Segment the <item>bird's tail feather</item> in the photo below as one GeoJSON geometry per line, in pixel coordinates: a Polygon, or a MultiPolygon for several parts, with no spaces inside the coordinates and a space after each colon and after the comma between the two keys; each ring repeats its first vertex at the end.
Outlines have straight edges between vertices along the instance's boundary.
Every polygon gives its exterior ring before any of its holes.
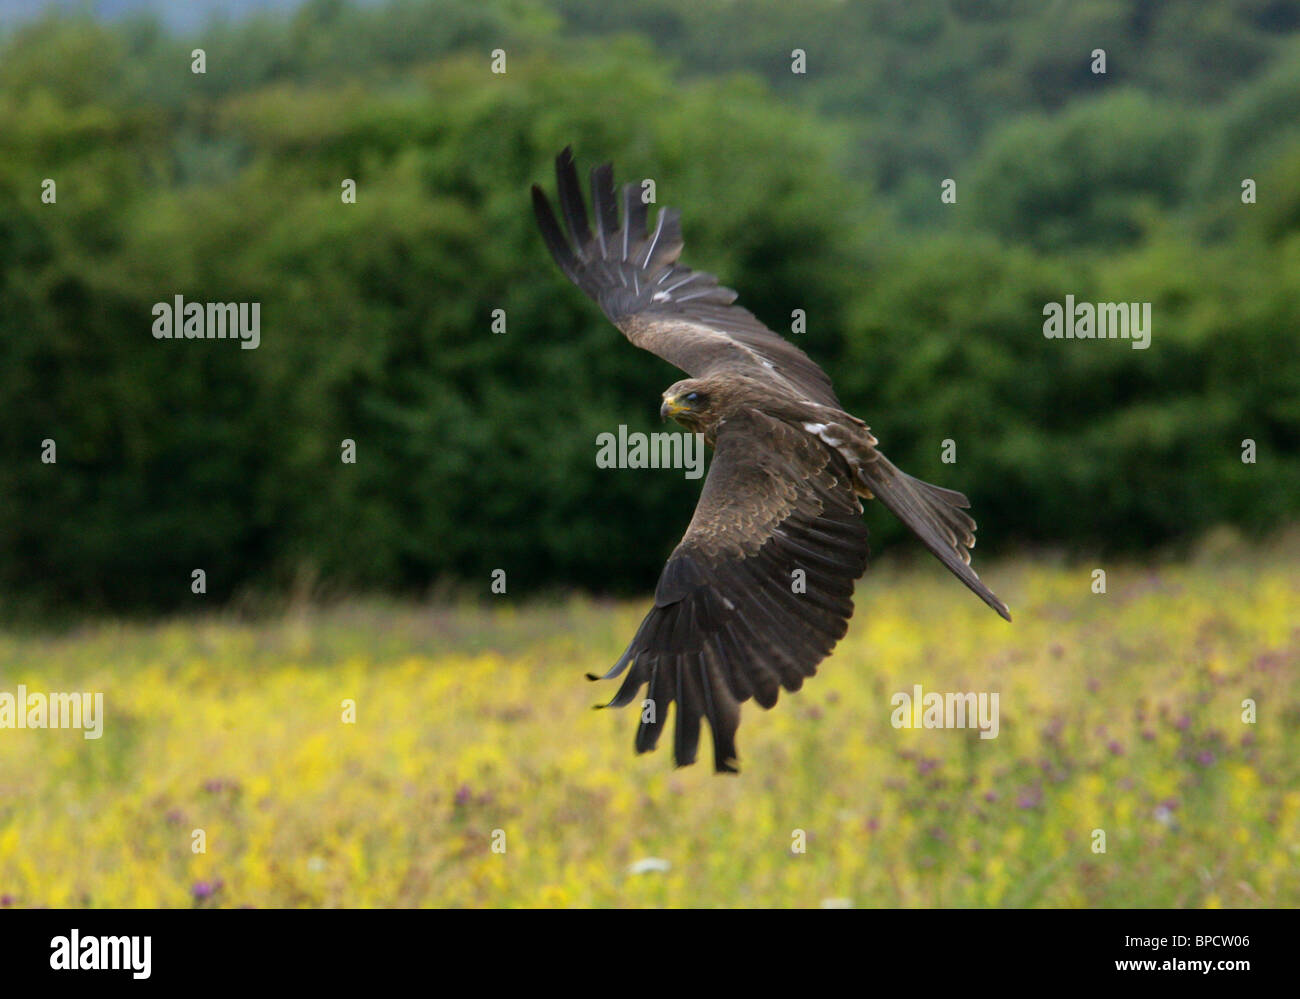
{"type": "Polygon", "coordinates": [[[1011,620],[1008,608],[979,578],[970,565],[970,550],[974,545],[975,521],[964,511],[970,504],[964,494],[919,480],[901,471],[878,452],[876,459],[862,466],[862,479],[876,499],[899,518],[950,571],[1004,619],[1011,620]]]}

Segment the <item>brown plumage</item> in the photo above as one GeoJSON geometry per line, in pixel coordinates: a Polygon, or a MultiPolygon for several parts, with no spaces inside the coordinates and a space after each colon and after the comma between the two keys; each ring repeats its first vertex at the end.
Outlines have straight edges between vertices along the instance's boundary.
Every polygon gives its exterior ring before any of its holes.
{"type": "Polygon", "coordinates": [[[638,753],[656,747],[670,703],[677,703],[673,751],[678,766],[695,762],[702,717],[712,728],[715,770],[737,771],[735,739],[740,704],[752,697],[765,709],[775,705],[780,688],[795,692],[848,629],[854,584],[865,570],[868,551],[860,497],[875,498],[904,522],[952,573],[1008,621],[1008,608],[981,582],[969,564],[975,528],[965,495],[909,477],[886,459],[866,424],[842,409],[827,375],[799,349],[765,327],[711,276],[677,263],[683,245],[678,212],[663,208],[652,232],[637,187],[624,185],[620,226],[610,164],[590,172],[596,228],[591,228],[570,149],[556,157],[557,181],[564,231],[539,186],[532,186],[535,215],[548,248],[563,272],[596,302],[633,344],[655,353],[692,376],[665,391],[662,414],[699,433],[716,450],[694,516],[660,576],[654,604],[626,650],[604,678],[628,673],[609,706],[627,705],[645,686],[648,705],[636,735],[638,753]]]}

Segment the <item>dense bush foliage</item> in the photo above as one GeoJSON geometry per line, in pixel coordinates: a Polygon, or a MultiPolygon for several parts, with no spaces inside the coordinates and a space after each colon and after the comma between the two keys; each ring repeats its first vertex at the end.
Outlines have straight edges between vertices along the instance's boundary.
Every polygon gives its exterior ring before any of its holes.
{"type": "MultiPolygon", "coordinates": [[[[190,601],[190,571],[203,567],[212,596],[282,591],[295,584],[415,592],[443,578],[485,588],[491,570],[506,569],[511,593],[551,584],[644,590],[684,526],[699,486],[679,473],[597,469],[595,435],[618,428],[657,430],[658,394],[679,374],[628,345],[554,268],[533,228],[527,185],[553,185],[551,157],[572,142],[582,165],[613,158],[621,179],[655,178],[659,202],[683,208],[689,264],[716,272],[762,320],[785,332],[796,308],[809,317],[800,341],[904,468],[969,492],[981,521],[981,551],[1018,543],[1142,549],[1225,522],[1263,530],[1300,512],[1300,118],[1300,50],[1283,5],[1241,0],[1192,25],[1138,3],[1081,4],[1069,40],[1032,5],[912,4],[849,5],[839,29],[787,5],[658,3],[624,15],[578,3],[312,3],[291,16],[224,25],[178,40],[145,21],[42,20],[10,35],[0,47],[0,582],[7,603],[164,609],[190,601]],[[1153,303],[1152,346],[1044,339],[1043,305],[1065,298],[1153,303]],[[189,301],[261,302],[261,345],[154,339],[152,307],[179,294],[189,301]],[[811,53],[806,89],[788,72],[792,36],[811,53]],[[1108,77],[1086,71],[1094,36],[1113,47],[1108,77]],[[190,50],[205,47],[208,73],[190,73],[190,50]],[[1258,181],[1259,205],[1240,203],[1245,177],[1258,181]],[[957,204],[940,203],[940,181],[957,179],[957,204]],[[490,72],[491,49],[509,53],[505,75],[490,72]],[[945,439],[957,442],[957,465],[939,463],[945,439]],[[1258,463],[1241,463],[1244,438],[1257,442],[1258,463]],[[340,462],[342,440],[356,441],[357,463],[340,462]],[[41,203],[44,179],[57,182],[57,204],[41,203]],[[1149,36],[1153,56],[1135,50],[1130,33],[1149,36]],[[355,205],[339,197],[347,178],[358,183],[355,205]],[[56,442],[57,463],[41,462],[43,440],[56,442]],[[493,310],[505,310],[507,332],[492,333],[493,310]],[[754,31],[727,25],[748,11],[754,31]]],[[[895,526],[871,516],[886,541],[895,526]]]]}

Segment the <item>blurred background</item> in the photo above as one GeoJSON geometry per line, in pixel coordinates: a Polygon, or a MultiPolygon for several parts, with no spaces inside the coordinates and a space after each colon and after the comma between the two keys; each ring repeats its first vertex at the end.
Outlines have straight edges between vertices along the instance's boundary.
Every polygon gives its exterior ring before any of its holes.
{"type": "Polygon", "coordinates": [[[0,0],[0,689],[103,693],[102,739],[62,730],[0,730],[0,906],[1296,906],[1300,890],[1300,4],[1270,0],[1154,4],[1133,0],[874,0],[870,2],[458,0],[52,4],[0,0]],[[714,272],[778,332],[802,309],[807,330],[793,334],[905,470],[969,493],[981,530],[976,566],[1016,615],[1008,626],[948,576],[873,503],[866,514],[877,558],[859,585],[849,634],[806,687],[768,712],[744,708],[739,779],[672,767],[669,750],[634,757],[635,711],[589,711],[614,691],[581,679],[618,658],[700,491],[681,471],[596,468],[598,433],[659,429],[659,396],[679,372],[631,346],[553,266],[534,227],[528,185],[554,190],[553,156],[571,143],[581,169],[612,159],[619,180],[655,180],[657,201],[683,210],[687,264],[714,272]],[[893,694],[923,689],[999,693],[1000,735],[893,728],[893,694]],[[1075,301],[1152,303],[1151,346],[1044,338],[1044,305],[1075,301]],[[154,303],[260,302],[260,345],[153,338],[154,303]]]}
{"type": "MultiPolygon", "coordinates": [[[[206,568],[209,600],[273,599],[288,592],[422,594],[438,583],[485,593],[492,569],[506,568],[514,596],[572,587],[599,593],[645,593],[682,530],[699,487],[678,474],[597,469],[595,435],[615,428],[658,429],[658,396],[678,372],[629,345],[553,267],[534,228],[527,186],[553,187],[553,155],[571,142],[581,169],[613,159],[618,179],[655,178],[658,202],[683,209],[687,264],[717,273],[764,322],[787,334],[793,309],[808,314],[799,343],[832,374],[846,407],[868,419],[890,457],[913,473],[967,491],[980,522],[980,552],[1140,553],[1181,547],[1214,529],[1263,534],[1297,517],[1300,495],[1300,5],[1282,0],[1226,0],[1212,5],[998,0],[872,2],[443,0],[60,4],[0,1],[0,598],[7,612],[169,611],[191,603],[190,571],[206,568]],[[1044,339],[1042,308],[1065,298],[1153,303],[1152,347],[1044,339]],[[153,303],[185,300],[261,302],[261,346],[152,339],[153,303]],[[940,463],[942,440],[958,442],[956,466],[940,463]],[[340,463],[341,440],[356,441],[357,464],[340,463]],[[41,203],[43,179],[57,181],[57,205],[41,203]],[[44,439],[57,442],[57,465],[39,461],[44,439]],[[1258,204],[1242,204],[1242,180],[1256,182],[1258,204]],[[793,48],[807,52],[807,73],[791,72],[793,48]],[[356,204],[341,202],[342,180],[356,180],[356,204]],[[191,73],[192,49],[205,50],[206,73],[191,73]],[[507,332],[491,333],[494,309],[506,310],[507,332]],[[956,180],[956,204],[939,200],[946,178],[956,180]],[[490,72],[493,50],[506,52],[506,73],[490,72]],[[1242,463],[1244,439],[1256,442],[1257,463],[1242,463]],[[1093,73],[1093,49],[1105,49],[1105,74],[1093,73]]],[[[870,515],[875,548],[899,539],[891,517],[870,515]]]]}

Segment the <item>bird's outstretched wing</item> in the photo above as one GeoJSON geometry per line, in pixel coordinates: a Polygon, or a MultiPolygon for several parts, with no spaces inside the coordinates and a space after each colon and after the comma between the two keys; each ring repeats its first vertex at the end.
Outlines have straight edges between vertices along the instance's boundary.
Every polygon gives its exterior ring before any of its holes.
{"type": "Polygon", "coordinates": [[[535,212],[544,239],[559,268],[603,309],[606,315],[634,344],[660,356],[693,377],[706,377],[724,370],[787,382],[809,401],[840,407],[828,376],[799,349],[763,325],[747,310],[734,304],[737,292],[719,285],[715,276],[678,264],[683,245],[679,211],[661,208],[652,232],[647,227],[648,209],[635,185],[625,184],[616,200],[611,164],[594,167],[590,176],[595,228],[590,224],[571,150],[567,146],[556,159],[557,183],[563,230],[540,186],[531,187],[535,212]],[[620,225],[618,201],[623,205],[620,225]]]}
{"type": "Polygon", "coordinates": [[[878,450],[865,424],[843,412],[827,375],[799,349],[764,326],[751,313],[735,304],[736,292],[718,285],[717,278],[677,263],[683,246],[679,212],[662,208],[652,232],[647,227],[647,208],[634,184],[625,185],[616,198],[611,165],[605,164],[590,172],[595,225],[590,222],[570,148],[566,148],[555,160],[562,227],[540,187],[532,186],[535,213],[544,239],[559,268],[592,299],[635,345],[647,349],[697,378],[726,373],[744,375],[793,389],[795,398],[835,410],[846,425],[844,435],[836,431],[826,444],[844,455],[867,490],[905,523],[950,571],[1002,616],[1011,620],[1006,606],[980,581],[969,564],[975,524],[964,509],[969,505],[962,494],[920,481],[898,470],[878,450]]]}
{"type": "Polygon", "coordinates": [[[671,702],[676,704],[674,753],[677,766],[693,763],[696,757],[702,717],[712,730],[715,770],[733,773],[737,768],[735,738],[741,703],[753,696],[764,709],[775,705],[780,687],[796,692],[844,634],[853,611],[853,584],[864,572],[868,555],[867,534],[848,466],[837,453],[795,428],[751,409],[725,421],[718,433],[714,457],[690,526],[668,561],[658,583],[654,604],[626,650],[604,679],[629,671],[609,706],[626,706],[646,687],[645,704],[635,744],[638,753],[655,749],[671,702]]]}

